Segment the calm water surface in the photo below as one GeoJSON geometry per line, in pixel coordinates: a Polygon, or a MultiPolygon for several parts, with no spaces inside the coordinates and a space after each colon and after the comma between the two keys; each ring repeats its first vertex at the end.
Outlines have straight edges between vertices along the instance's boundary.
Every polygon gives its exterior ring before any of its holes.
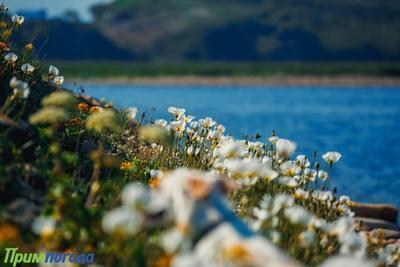
{"type": "Polygon", "coordinates": [[[98,97],[104,97],[120,107],[138,106],[142,111],[150,112],[154,118],[169,118],[165,108],[169,106],[184,107],[190,113],[198,118],[210,116],[227,127],[227,132],[239,138],[242,133],[253,134],[260,133],[266,138],[274,129],[280,137],[291,139],[298,144],[298,152],[311,156],[314,149],[321,153],[332,150],[340,151],[344,155],[335,167],[333,175],[334,183],[339,189],[340,193],[350,195],[354,200],[392,203],[400,207],[400,88],[358,87],[294,87],[210,86],[122,85],[96,85],[88,84],[83,86],[88,94],[98,97]]]}

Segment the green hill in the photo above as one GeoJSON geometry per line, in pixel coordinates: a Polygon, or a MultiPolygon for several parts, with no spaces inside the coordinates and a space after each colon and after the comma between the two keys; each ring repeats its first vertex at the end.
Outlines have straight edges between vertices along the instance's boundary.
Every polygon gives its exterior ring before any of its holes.
{"type": "Polygon", "coordinates": [[[160,61],[172,60],[176,61],[193,60],[238,60],[247,61],[270,60],[299,60],[303,61],[350,60],[400,60],[400,2],[395,0],[268,0],[155,0],[118,0],[112,4],[95,6],[93,10],[96,20],[95,24],[102,33],[107,36],[120,47],[128,50],[134,55],[140,55],[145,59],[160,61]]]}

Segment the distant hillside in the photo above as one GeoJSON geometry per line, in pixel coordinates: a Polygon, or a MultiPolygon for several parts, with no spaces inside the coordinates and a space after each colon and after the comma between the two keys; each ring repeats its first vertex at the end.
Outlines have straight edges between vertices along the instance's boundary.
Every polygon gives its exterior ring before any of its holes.
{"type": "Polygon", "coordinates": [[[68,23],[60,20],[42,21],[30,21],[28,20],[20,32],[17,33],[16,39],[26,42],[33,42],[38,51],[39,57],[46,59],[69,60],[84,60],[97,59],[120,60],[128,60],[133,58],[132,53],[128,50],[117,47],[114,42],[107,37],[92,25],[76,23],[68,23]]]}
{"type": "Polygon", "coordinates": [[[270,60],[291,60],[310,61],[333,60],[400,60],[400,1],[396,0],[193,0],[119,0],[109,5],[101,5],[93,8],[97,26],[101,32],[115,42],[118,46],[128,50],[132,53],[151,60],[221,60],[225,61],[236,60],[247,61],[270,60]]]}

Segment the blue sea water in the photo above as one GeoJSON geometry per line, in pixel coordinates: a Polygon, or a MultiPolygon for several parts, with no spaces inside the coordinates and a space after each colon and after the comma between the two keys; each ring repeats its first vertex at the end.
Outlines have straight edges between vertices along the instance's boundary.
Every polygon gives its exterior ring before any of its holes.
{"type": "Polygon", "coordinates": [[[83,87],[88,94],[99,98],[104,97],[119,107],[136,106],[155,118],[170,118],[166,111],[168,106],[184,107],[191,114],[198,118],[210,116],[227,127],[227,133],[239,138],[243,133],[250,134],[261,133],[265,141],[272,130],[276,130],[278,136],[295,141],[298,145],[297,153],[304,153],[310,157],[315,149],[320,155],[327,151],[338,150],[342,155],[342,159],[335,165],[333,173],[333,185],[338,187],[339,193],[350,195],[353,200],[360,201],[391,203],[400,207],[400,87],[341,87],[337,86],[323,87],[252,86],[219,86],[163,85],[100,85],[88,84],[83,87]]]}

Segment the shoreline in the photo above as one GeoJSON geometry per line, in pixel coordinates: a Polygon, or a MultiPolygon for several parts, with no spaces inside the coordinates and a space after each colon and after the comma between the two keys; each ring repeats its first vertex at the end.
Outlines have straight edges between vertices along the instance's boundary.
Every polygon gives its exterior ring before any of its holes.
{"type": "Polygon", "coordinates": [[[388,76],[353,75],[329,75],[325,76],[307,75],[274,75],[276,76],[258,77],[238,77],[220,76],[216,77],[206,76],[170,76],[148,77],[120,77],[90,78],[70,78],[68,82],[74,82],[78,84],[103,84],[110,85],[114,84],[119,85],[227,85],[260,86],[381,86],[385,87],[396,86],[400,86],[400,77],[388,76]]]}

